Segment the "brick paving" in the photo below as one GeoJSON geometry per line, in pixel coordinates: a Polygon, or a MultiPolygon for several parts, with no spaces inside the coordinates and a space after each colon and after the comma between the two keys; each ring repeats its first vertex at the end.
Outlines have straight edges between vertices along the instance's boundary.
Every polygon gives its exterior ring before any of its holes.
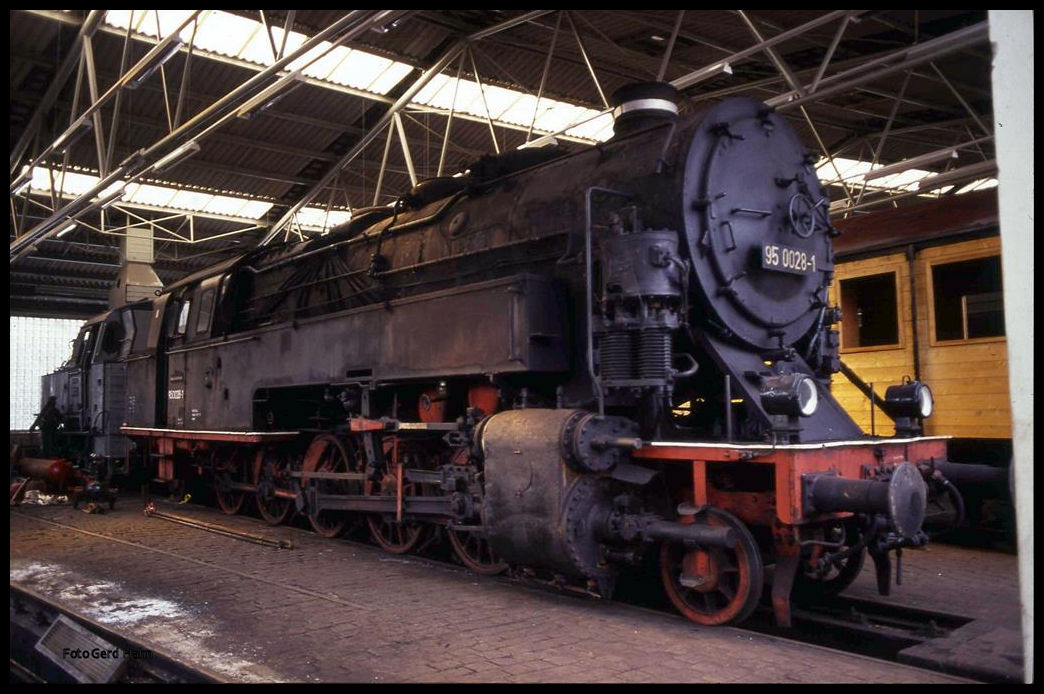
{"type": "MultiPolygon", "coordinates": [[[[621,604],[582,599],[499,580],[476,577],[465,570],[420,559],[388,555],[373,547],[323,539],[292,527],[269,528],[251,517],[226,517],[202,507],[178,507],[174,511],[254,533],[294,541],[294,550],[277,550],[142,516],[136,503],[128,500],[106,515],[89,515],[64,507],[24,507],[11,511],[10,579],[235,681],[440,682],[849,682],[940,683],[962,681],[949,676],[729,628],[704,628],[673,616],[621,604]],[[51,521],[115,538],[119,542],[40,521],[51,521]]],[[[952,585],[908,552],[906,585],[900,590],[938,599],[941,585],[952,585]]],[[[977,576],[968,557],[943,549],[932,554],[968,567],[946,574],[948,579],[971,580],[977,576]]],[[[872,574],[863,575],[852,590],[873,589],[872,574]]],[[[989,563],[998,576],[1005,572],[1003,561],[989,563]]]]}
{"type": "Polygon", "coordinates": [[[978,550],[935,543],[920,549],[903,551],[903,586],[892,586],[890,597],[878,596],[872,562],[868,557],[860,575],[844,594],[848,596],[949,613],[986,620],[994,624],[1021,631],[1019,600],[1017,555],[988,550],[978,550]]]}

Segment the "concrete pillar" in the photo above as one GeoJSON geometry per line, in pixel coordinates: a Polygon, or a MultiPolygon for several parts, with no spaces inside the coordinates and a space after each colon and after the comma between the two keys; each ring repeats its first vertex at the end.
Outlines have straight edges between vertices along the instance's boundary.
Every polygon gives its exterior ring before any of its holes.
{"type": "Polygon", "coordinates": [[[994,53],[992,80],[996,151],[998,166],[998,195],[1004,293],[1004,306],[1007,337],[1014,454],[1014,490],[1016,509],[1021,609],[1026,682],[1033,682],[1033,505],[1034,501],[1033,430],[1033,363],[1034,191],[1034,81],[1033,10],[990,10],[989,14],[990,38],[994,53]]]}

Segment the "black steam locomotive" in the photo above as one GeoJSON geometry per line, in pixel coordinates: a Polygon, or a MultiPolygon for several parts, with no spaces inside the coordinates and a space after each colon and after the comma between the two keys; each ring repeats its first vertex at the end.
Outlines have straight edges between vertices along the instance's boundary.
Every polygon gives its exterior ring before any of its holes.
{"type": "Polygon", "coordinates": [[[826,301],[833,265],[827,197],[814,172],[814,158],[778,113],[750,99],[724,101],[701,115],[679,121],[673,87],[645,83],[616,93],[616,134],[609,142],[572,154],[552,145],[482,158],[461,175],[422,182],[394,205],[356,210],[350,222],[305,242],[256,249],[168,286],[156,299],[115,309],[84,326],[76,358],[56,378],[74,381],[103,362],[118,385],[97,415],[80,411],[81,427],[103,420],[97,439],[123,435],[133,445],[92,452],[115,471],[146,470],[149,478],[173,481],[202,473],[212,480],[221,509],[236,514],[250,497],[270,524],[303,513],[320,535],[336,536],[354,519],[366,523],[376,543],[391,552],[408,553],[432,531],[444,532],[463,563],[482,574],[520,566],[564,584],[609,596],[621,571],[658,552],[665,592],[684,615],[706,625],[747,618],[762,596],[765,564],[775,564],[772,596],[778,621],[787,624],[792,591],[836,592],[849,585],[870,553],[885,593],[890,583],[889,551],[925,543],[923,524],[942,488],[945,438],[920,436],[919,421],[931,411],[930,390],[916,381],[889,389],[885,408],[896,419],[896,437],[869,439],[829,394],[830,375],[838,370],[836,310],[826,301]]]}

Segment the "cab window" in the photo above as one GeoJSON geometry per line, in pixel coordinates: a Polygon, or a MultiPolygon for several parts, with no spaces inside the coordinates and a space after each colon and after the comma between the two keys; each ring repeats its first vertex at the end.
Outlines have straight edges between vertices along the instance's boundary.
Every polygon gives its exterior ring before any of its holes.
{"type": "Polygon", "coordinates": [[[198,337],[204,335],[209,332],[212,317],[215,298],[215,290],[212,288],[204,291],[200,298],[198,316],[196,322],[195,333],[198,337]]]}
{"type": "Polygon", "coordinates": [[[133,353],[139,353],[145,351],[148,346],[148,341],[151,325],[151,320],[155,319],[151,308],[148,307],[143,310],[137,310],[133,311],[134,317],[135,329],[133,335],[133,344],[130,350],[133,353]]]}
{"type": "Polygon", "coordinates": [[[95,325],[89,328],[84,335],[82,351],[76,355],[76,364],[82,364],[85,360],[89,361],[94,350],[95,342],[99,326],[95,325]]]}
{"type": "Polygon", "coordinates": [[[71,357],[66,363],[67,366],[77,365],[83,352],[86,335],[86,331],[82,329],[80,333],[73,343],[73,349],[71,357]]]}
{"type": "Polygon", "coordinates": [[[120,313],[120,318],[123,330],[119,346],[119,357],[124,358],[130,353],[135,336],[137,331],[134,322],[134,312],[130,310],[125,310],[120,313]]]}
{"type": "Polygon", "coordinates": [[[122,324],[111,320],[99,325],[100,337],[97,343],[97,347],[91,363],[96,363],[109,361],[113,359],[117,356],[122,338],[123,333],[122,324]]]}
{"type": "Polygon", "coordinates": [[[187,300],[182,303],[180,308],[174,332],[175,335],[183,335],[186,333],[187,329],[191,304],[191,300],[187,300]]]}

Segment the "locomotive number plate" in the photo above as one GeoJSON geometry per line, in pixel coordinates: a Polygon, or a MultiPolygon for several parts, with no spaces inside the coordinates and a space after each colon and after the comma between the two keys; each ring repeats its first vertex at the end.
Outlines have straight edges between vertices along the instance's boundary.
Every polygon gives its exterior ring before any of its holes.
{"type": "Polygon", "coordinates": [[[770,270],[801,275],[807,275],[814,274],[817,270],[817,259],[815,254],[778,244],[763,244],[762,249],[762,268],[770,270]]]}

